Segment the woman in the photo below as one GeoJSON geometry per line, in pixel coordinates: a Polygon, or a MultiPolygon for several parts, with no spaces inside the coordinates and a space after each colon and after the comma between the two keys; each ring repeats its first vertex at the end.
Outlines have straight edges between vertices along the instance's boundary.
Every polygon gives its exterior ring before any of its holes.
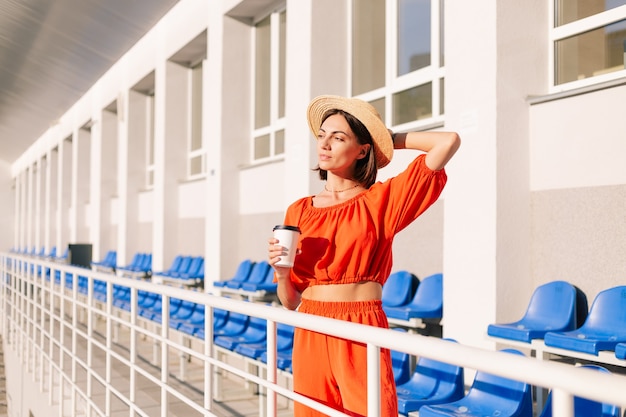
{"type": "MultiPolygon", "coordinates": [[[[447,179],[443,168],[461,144],[457,133],[432,132],[390,133],[373,106],[361,100],[328,95],[314,98],[307,111],[309,125],[317,140],[319,178],[326,181],[322,191],[315,195],[300,199],[288,207],[284,224],[298,226],[301,231],[298,252],[293,268],[276,266],[284,249],[276,238],[269,239],[269,262],[274,267],[280,301],[287,309],[386,328],[389,324],[381,306],[382,287],[392,270],[392,245],[394,236],[413,221],[438,199],[447,179]],[[376,182],[377,170],[388,164],[395,148],[422,150],[402,173],[384,182],[376,182]]],[[[366,345],[301,329],[297,329],[294,340],[293,359],[294,391],[354,416],[366,416],[367,410],[366,345]]],[[[381,415],[397,417],[397,400],[389,350],[381,349],[381,415]]],[[[296,417],[324,415],[297,402],[294,407],[296,417]]]]}

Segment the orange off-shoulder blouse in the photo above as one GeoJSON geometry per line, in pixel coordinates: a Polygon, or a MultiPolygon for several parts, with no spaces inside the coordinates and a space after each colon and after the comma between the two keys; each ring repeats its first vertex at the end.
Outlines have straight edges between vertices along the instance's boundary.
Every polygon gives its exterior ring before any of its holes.
{"type": "Polygon", "coordinates": [[[284,224],[298,226],[301,231],[298,246],[300,253],[296,257],[290,278],[300,292],[312,285],[342,284],[373,281],[384,284],[390,274],[392,266],[392,245],[394,236],[413,221],[439,198],[447,180],[445,170],[433,171],[425,165],[425,155],[421,154],[400,174],[383,182],[374,183],[369,189],[338,205],[320,208],[314,207],[312,196],[299,199],[289,206],[286,212],[284,224]]]}

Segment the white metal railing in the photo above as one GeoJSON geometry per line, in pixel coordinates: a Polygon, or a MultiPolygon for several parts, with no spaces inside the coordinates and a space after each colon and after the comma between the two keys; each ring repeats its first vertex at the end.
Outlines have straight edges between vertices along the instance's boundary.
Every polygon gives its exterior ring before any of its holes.
{"type": "Polygon", "coordinates": [[[148,416],[136,402],[137,381],[140,376],[160,388],[161,416],[171,416],[169,402],[171,396],[203,416],[214,416],[213,405],[219,372],[231,373],[263,388],[268,393],[263,413],[276,417],[278,396],[304,403],[331,416],[347,416],[293,392],[287,385],[278,383],[276,363],[276,323],[283,323],[365,343],[368,349],[368,416],[379,416],[379,349],[386,348],[490,373],[552,390],[554,417],[568,417],[572,415],[573,397],[578,396],[626,408],[626,376],[602,373],[551,361],[546,361],[446,342],[439,339],[346,322],[290,311],[272,306],[236,300],[102,273],[37,258],[9,253],[0,255],[0,328],[8,346],[14,350],[43,393],[48,391],[50,405],[59,403],[60,416],[69,409],[70,415],[109,416],[114,398],[128,408],[130,415],[148,416]],[[190,347],[189,340],[179,340],[169,326],[169,301],[173,297],[205,305],[207,317],[212,317],[212,309],[217,308],[266,319],[268,327],[268,360],[264,377],[218,359],[213,345],[212,322],[205,321],[205,337],[198,348],[190,347]],[[171,361],[172,354],[202,363],[203,373],[196,389],[204,394],[201,401],[193,400],[177,387],[176,382],[184,378],[182,359],[177,372],[171,361]],[[138,291],[157,293],[163,297],[162,325],[151,326],[138,316],[138,291]],[[120,314],[112,304],[114,285],[129,286],[131,293],[131,311],[120,314]],[[113,362],[128,368],[128,387],[124,391],[112,382],[113,362]],[[153,361],[147,365],[139,351],[138,338],[154,340],[153,361]],[[97,279],[107,283],[107,302],[100,302],[94,298],[94,283],[97,279]],[[78,292],[78,278],[68,287],[67,274],[80,275],[88,279],[88,290],[86,296],[78,292]],[[128,352],[121,352],[115,341],[120,328],[128,331],[128,352]],[[95,349],[105,353],[106,360],[103,373],[94,368],[95,349]],[[105,391],[104,400],[99,402],[93,399],[97,384],[105,391]],[[87,373],[86,383],[77,383],[77,373],[87,373]],[[45,273],[37,274],[39,267],[43,271],[50,269],[50,279],[45,273]],[[60,272],[60,283],[54,283],[56,271],[60,272]],[[58,390],[52,388],[56,380],[59,385],[58,390]]]}

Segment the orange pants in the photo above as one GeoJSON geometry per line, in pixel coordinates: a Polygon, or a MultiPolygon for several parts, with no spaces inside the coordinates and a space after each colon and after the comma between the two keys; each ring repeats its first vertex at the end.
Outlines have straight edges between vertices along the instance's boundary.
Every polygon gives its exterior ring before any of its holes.
{"type": "MultiPolygon", "coordinates": [[[[367,416],[367,348],[365,344],[302,329],[296,328],[294,341],[293,362],[294,391],[352,416],[367,416]]],[[[303,299],[298,311],[302,312],[380,327],[387,328],[388,322],[379,300],[359,302],[322,302],[303,299]]],[[[389,349],[381,349],[381,417],[398,417],[396,388],[389,349]]],[[[308,417],[325,415],[296,401],[294,407],[294,417],[308,417]]]]}

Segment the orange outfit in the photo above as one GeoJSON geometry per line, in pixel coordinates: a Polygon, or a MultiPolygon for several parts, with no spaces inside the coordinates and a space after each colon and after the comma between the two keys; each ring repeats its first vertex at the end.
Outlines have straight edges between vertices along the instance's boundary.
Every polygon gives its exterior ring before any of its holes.
{"type": "MultiPolygon", "coordinates": [[[[298,226],[301,231],[299,242],[300,254],[296,256],[290,278],[300,292],[312,285],[341,284],[374,281],[383,285],[391,272],[393,237],[413,221],[437,200],[446,183],[447,177],[444,170],[432,171],[425,164],[425,155],[420,155],[400,174],[383,182],[377,182],[368,189],[351,199],[335,206],[319,208],[313,206],[313,197],[302,198],[290,205],[286,213],[284,224],[298,226]]],[[[294,389],[301,394],[320,400],[335,408],[357,416],[366,414],[366,348],[361,344],[298,329],[295,338],[293,362],[294,389]]],[[[379,302],[319,302],[303,299],[299,311],[387,328],[387,320],[379,302]]],[[[389,352],[383,349],[381,379],[383,416],[397,417],[397,400],[389,352]]],[[[298,404],[295,409],[297,417],[321,414],[298,404]]]]}
{"type": "MultiPolygon", "coordinates": [[[[337,409],[351,416],[360,417],[367,416],[367,348],[365,344],[302,329],[296,328],[294,339],[293,358],[294,391],[307,396],[330,407],[337,409]]],[[[303,299],[298,311],[306,313],[380,327],[389,327],[380,300],[356,302],[322,302],[303,299]]],[[[381,416],[398,417],[398,403],[390,353],[389,349],[381,349],[380,371],[381,379],[380,388],[381,416]]],[[[297,402],[294,405],[294,417],[314,417],[326,415],[297,402]]]]}

